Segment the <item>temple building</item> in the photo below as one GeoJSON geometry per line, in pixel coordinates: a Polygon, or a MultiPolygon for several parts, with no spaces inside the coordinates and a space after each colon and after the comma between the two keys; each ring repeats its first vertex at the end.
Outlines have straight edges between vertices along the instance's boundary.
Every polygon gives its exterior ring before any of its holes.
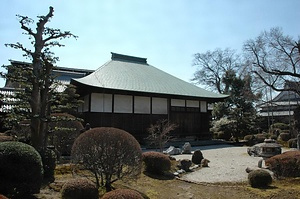
{"type": "Polygon", "coordinates": [[[163,71],[148,64],[146,58],[143,58],[112,53],[111,60],[104,64],[94,72],[84,77],[71,79],[71,83],[77,87],[77,91],[85,102],[79,111],[82,112],[84,120],[93,127],[116,127],[127,131],[141,141],[147,136],[147,130],[151,124],[155,124],[158,120],[165,119],[178,125],[173,135],[180,137],[188,137],[192,136],[201,139],[205,139],[210,138],[209,125],[211,118],[211,113],[208,109],[208,104],[224,100],[227,96],[214,93],[203,89],[175,77],[163,71]]]}
{"type": "Polygon", "coordinates": [[[300,104],[300,95],[295,92],[289,90],[291,87],[298,90],[300,84],[296,82],[286,81],[284,88],[285,90],[280,92],[277,96],[270,100],[264,103],[259,104],[258,107],[259,111],[259,115],[268,119],[270,125],[277,122],[281,122],[289,124],[293,119],[294,111],[294,109],[298,107],[300,104]]]}

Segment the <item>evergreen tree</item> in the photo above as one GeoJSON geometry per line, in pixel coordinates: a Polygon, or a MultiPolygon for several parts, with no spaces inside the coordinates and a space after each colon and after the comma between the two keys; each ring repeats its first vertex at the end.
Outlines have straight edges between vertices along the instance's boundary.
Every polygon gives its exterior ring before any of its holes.
{"type": "Polygon", "coordinates": [[[27,48],[20,43],[12,44],[6,44],[6,46],[14,48],[23,51],[25,57],[29,58],[33,62],[30,64],[18,64],[9,69],[13,71],[10,73],[4,74],[4,78],[8,79],[11,83],[16,84],[16,88],[21,88],[22,92],[15,92],[15,105],[11,114],[22,118],[14,121],[19,121],[24,118],[29,118],[30,122],[31,138],[31,144],[39,151],[43,151],[46,145],[48,129],[48,124],[51,112],[51,105],[55,89],[54,76],[53,78],[52,71],[54,68],[54,64],[58,61],[58,57],[55,57],[53,52],[50,51],[51,47],[60,47],[65,46],[57,41],[69,37],[78,38],[68,31],[63,32],[59,29],[57,29],[46,27],[46,25],[53,16],[54,10],[51,6],[47,15],[43,16],[38,16],[38,21],[36,24],[36,31],[29,26],[34,22],[30,17],[17,15],[22,29],[25,35],[28,35],[34,50],[27,48]]]}

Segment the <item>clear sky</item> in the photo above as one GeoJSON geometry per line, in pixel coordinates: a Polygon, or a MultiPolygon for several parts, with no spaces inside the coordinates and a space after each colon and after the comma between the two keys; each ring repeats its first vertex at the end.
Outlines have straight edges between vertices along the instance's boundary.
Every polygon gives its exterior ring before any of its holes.
{"type": "MultiPolygon", "coordinates": [[[[240,51],[245,40],[256,38],[263,31],[275,27],[281,27],[284,33],[297,39],[300,34],[300,26],[299,22],[300,16],[300,0],[84,0],[0,0],[0,65],[9,65],[9,59],[21,61],[29,61],[24,58],[21,51],[5,47],[4,44],[20,42],[29,46],[28,37],[23,34],[15,14],[19,14],[37,20],[36,16],[48,14],[49,6],[54,6],[54,16],[48,26],[71,32],[80,37],[76,40],[72,39],[61,40],[67,46],[63,48],[53,48],[52,50],[60,59],[58,66],[74,68],[96,69],[111,59],[111,52],[147,58],[149,64],[186,81],[190,81],[196,68],[192,66],[193,54],[204,52],[218,48],[231,48],[240,51]]],[[[0,78],[0,87],[4,87],[4,80],[0,78]]]]}

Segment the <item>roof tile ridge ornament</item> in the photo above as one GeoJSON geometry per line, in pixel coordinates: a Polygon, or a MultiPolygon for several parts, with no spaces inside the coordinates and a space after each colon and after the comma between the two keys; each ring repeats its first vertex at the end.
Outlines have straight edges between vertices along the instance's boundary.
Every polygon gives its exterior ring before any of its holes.
{"type": "Polygon", "coordinates": [[[112,56],[111,59],[117,61],[122,61],[131,62],[135,63],[144,64],[148,65],[147,60],[147,58],[143,58],[139,57],[131,56],[120,54],[115,53],[111,52],[112,56]]]}

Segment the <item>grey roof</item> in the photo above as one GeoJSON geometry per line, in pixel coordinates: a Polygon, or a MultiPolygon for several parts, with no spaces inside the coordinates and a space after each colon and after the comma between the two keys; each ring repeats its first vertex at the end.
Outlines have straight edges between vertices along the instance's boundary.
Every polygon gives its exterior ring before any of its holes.
{"type": "Polygon", "coordinates": [[[185,96],[194,97],[209,98],[214,99],[222,99],[228,97],[225,95],[218,94],[202,89],[197,86],[190,83],[186,82],[163,71],[148,64],[146,58],[142,58],[112,53],[112,60],[107,62],[99,68],[94,72],[87,76],[80,78],[71,80],[82,84],[100,88],[115,89],[120,90],[140,92],[144,92],[161,94],[185,96]]]}

